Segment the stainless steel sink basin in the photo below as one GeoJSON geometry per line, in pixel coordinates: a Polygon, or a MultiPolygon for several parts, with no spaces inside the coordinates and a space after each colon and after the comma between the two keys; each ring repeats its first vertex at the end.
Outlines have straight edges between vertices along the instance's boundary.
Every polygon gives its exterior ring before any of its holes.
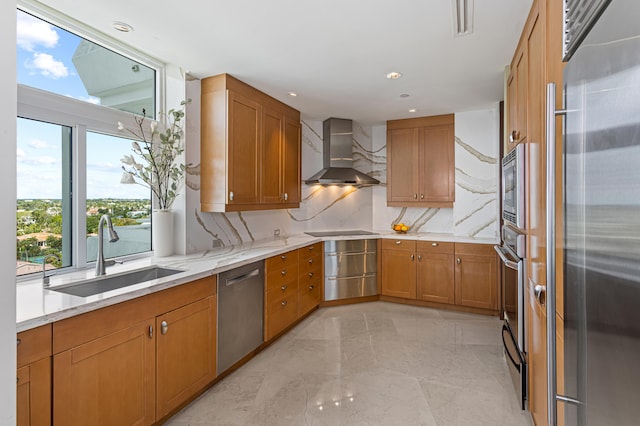
{"type": "Polygon", "coordinates": [[[99,277],[93,278],[67,285],[55,287],[51,287],[50,290],[82,297],[86,297],[141,283],[183,272],[182,270],[153,266],[112,275],[106,275],[99,277]]]}

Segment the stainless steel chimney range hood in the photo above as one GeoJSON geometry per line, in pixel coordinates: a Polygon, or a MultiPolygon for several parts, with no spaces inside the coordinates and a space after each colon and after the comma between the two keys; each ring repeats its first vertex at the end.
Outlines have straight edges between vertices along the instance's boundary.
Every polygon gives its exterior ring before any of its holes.
{"type": "Polygon", "coordinates": [[[309,185],[317,184],[324,185],[355,185],[359,186],[380,184],[378,180],[368,175],[353,168],[352,133],[352,120],[335,118],[329,118],[323,122],[323,169],[318,172],[304,182],[309,185]]]}

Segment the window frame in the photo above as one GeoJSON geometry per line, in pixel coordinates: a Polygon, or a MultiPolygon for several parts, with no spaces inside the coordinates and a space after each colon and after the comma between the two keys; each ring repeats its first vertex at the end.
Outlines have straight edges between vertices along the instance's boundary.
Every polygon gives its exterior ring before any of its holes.
{"type": "MultiPolygon", "coordinates": [[[[106,106],[99,105],[17,83],[17,117],[46,122],[72,128],[71,151],[71,265],[50,272],[54,274],[70,272],[94,266],[95,261],[87,262],[86,245],[86,202],[87,132],[101,133],[121,138],[126,136],[117,130],[117,122],[132,123],[134,115],[130,112],[122,111],[106,106]]],[[[151,68],[155,71],[155,111],[161,111],[165,101],[166,79],[165,65],[77,21],[57,13],[49,8],[26,1],[18,1],[17,8],[51,24],[151,68]]],[[[153,247],[150,251],[118,257],[122,259],[132,259],[153,256],[153,247]]],[[[17,282],[33,279],[33,274],[16,276],[17,282]]],[[[153,206],[156,201],[150,190],[150,199],[153,206]]]]}

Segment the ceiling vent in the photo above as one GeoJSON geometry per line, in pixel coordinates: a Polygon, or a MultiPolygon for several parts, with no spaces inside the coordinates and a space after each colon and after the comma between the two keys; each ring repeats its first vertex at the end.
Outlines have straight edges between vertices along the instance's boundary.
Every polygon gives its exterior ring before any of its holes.
{"type": "Polygon", "coordinates": [[[473,32],[473,16],[474,0],[451,0],[453,24],[454,37],[469,35],[473,32]]]}

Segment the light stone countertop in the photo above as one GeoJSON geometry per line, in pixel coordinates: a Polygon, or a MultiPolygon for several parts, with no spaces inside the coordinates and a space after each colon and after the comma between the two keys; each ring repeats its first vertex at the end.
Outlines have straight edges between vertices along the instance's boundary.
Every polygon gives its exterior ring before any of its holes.
{"type": "Polygon", "coordinates": [[[16,283],[17,297],[16,303],[17,331],[19,332],[115,304],[213,275],[257,261],[303,247],[317,242],[331,240],[375,239],[379,238],[493,244],[499,242],[492,239],[478,239],[463,237],[455,237],[451,234],[415,233],[399,234],[392,231],[381,231],[373,235],[342,236],[321,238],[300,234],[274,239],[269,239],[214,249],[201,253],[186,255],[177,255],[159,258],[151,256],[132,260],[107,268],[107,276],[156,265],[180,270],[184,272],[87,297],[74,296],[55,291],[51,288],[93,278],[95,273],[93,268],[65,274],[51,275],[49,289],[43,288],[40,273],[35,279],[16,283]]]}

